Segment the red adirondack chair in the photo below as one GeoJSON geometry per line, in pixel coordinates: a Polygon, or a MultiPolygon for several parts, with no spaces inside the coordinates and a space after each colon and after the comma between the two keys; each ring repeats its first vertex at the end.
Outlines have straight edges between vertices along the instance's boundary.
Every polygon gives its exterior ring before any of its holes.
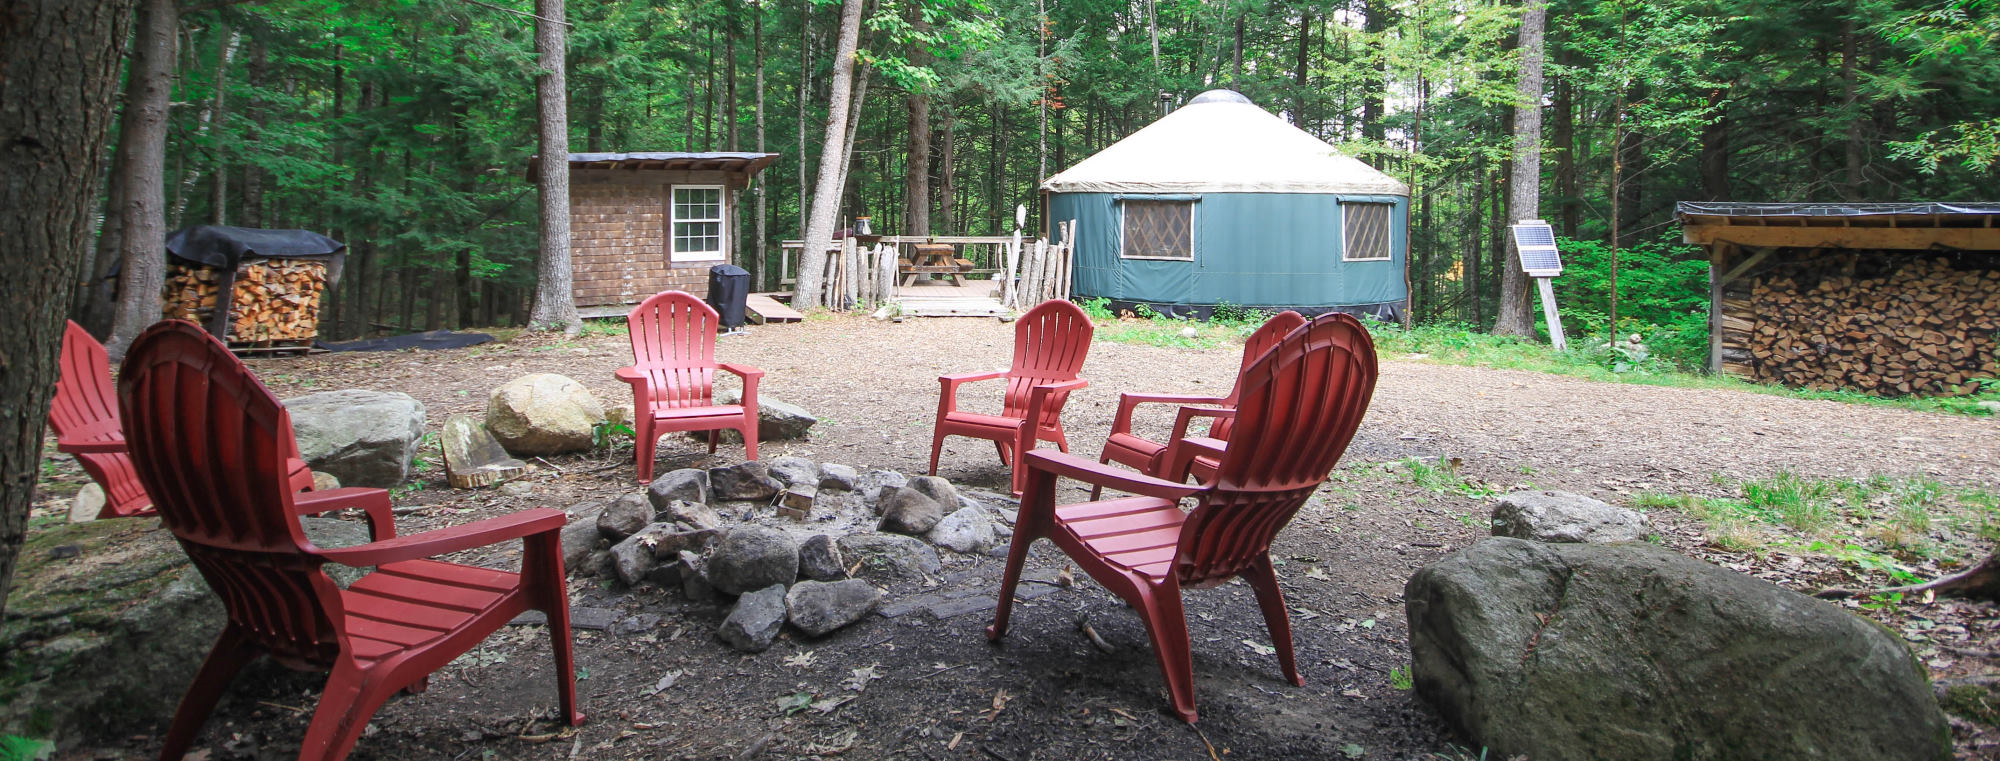
{"type": "Polygon", "coordinates": [[[714,349],[719,317],[713,308],[685,291],[665,291],[648,298],[628,314],[628,332],[635,359],[634,365],[616,370],[617,377],[631,385],[634,396],[638,481],[651,482],[657,439],[668,432],[709,430],[709,451],[715,452],[720,429],[736,429],[744,437],[747,459],[758,459],[758,384],[764,372],[751,366],[716,362],[714,349]],[[713,399],[713,386],[717,368],[740,376],[743,388],[740,405],[717,405],[713,399]]]}
{"type": "Polygon", "coordinates": [[[1182,589],[1211,587],[1241,575],[1253,586],[1286,679],[1304,685],[1295,665],[1287,612],[1268,551],[1273,538],[1326,477],[1347,447],[1367,408],[1376,378],[1376,354],[1366,330],[1352,317],[1332,314],[1290,333],[1243,372],[1234,428],[1212,483],[1190,485],[1133,473],[1069,455],[1038,450],[1025,455],[1027,482],[989,639],[997,640],[1005,633],[1023,562],[1034,539],[1048,537],[1095,579],[1142,613],[1177,715],[1192,724],[1196,719],[1190,642],[1181,597],[1182,589]],[[1058,476],[1139,495],[1058,507],[1053,500],[1058,476]],[[1191,497],[1198,501],[1191,512],[1181,512],[1178,500],[1191,497]]]}
{"type": "MultiPolygon", "coordinates": [[[[57,451],[73,455],[89,476],[105,490],[106,503],[98,519],[154,515],[152,503],[133,470],[120,423],[116,391],[111,378],[106,351],[101,344],[77,323],[68,321],[59,361],[59,376],[48,419],[58,438],[57,451]]],[[[313,476],[298,454],[295,441],[287,440],[291,482],[295,490],[311,490],[313,476]]]]}
{"type": "Polygon", "coordinates": [[[1060,419],[1060,411],[1070,393],[1087,385],[1078,375],[1087,354],[1094,328],[1082,309],[1067,301],[1049,300],[1031,309],[1017,322],[1013,361],[1009,370],[940,376],[941,391],[929,472],[935,476],[944,438],[954,435],[993,440],[1003,463],[1015,466],[1011,490],[1021,491],[1023,474],[1013,453],[1031,451],[1039,440],[1054,441],[1060,450],[1067,452],[1067,441],[1060,419]],[[957,408],[957,390],[962,384],[993,379],[1006,379],[1002,414],[995,416],[962,411],[957,408]]]}
{"type": "Polygon", "coordinates": [[[345,757],[378,707],[397,690],[420,691],[428,675],[470,649],[522,611],[545,611],[553,641],[560,709],[571,725],[584,721],[576,706],[568,613],[559,536],[566,517],[558,510],[538,509],[420,534],[397,537],[386,490],[352,487],[299,495],[288,484],[286,457],[293,434],[287,411],[223,345],[191,323],[164,320],[137,338],[123,365],[119,398],[136,471],[164,521],[224,604],[228,622],[182,700],[159,756],[164,761],[180,760],[236,671],[261,652],[290,667],[331,672],[298,756],[303,761],[337,761],[345,757]],[[298,517],[343,508],[364,509],[374,541],[358,547],[319,549],[304,536],[298,517]],[[521,574],[425,559],[517,538],[525,541],[521,574]],[[343,591],[320,568],[325,562],[377,568],[343,591]]]}
{"type": "MultiPolygon", "coordinates": [[[[1219,397],[1185,395],[1121,393],[1119,405],[1100,459],[1102,463],[1118,462],[1148,475],[1175,480],[1184,480],[1184,474],[1170,474],[1165,467],[1164,455],[1169,445],[1141,437],[1131,432],[1133,414],[1140,404],[1157,403],[1181,405],[1169,441],[1185,438],[1192,419],[1199,416],[1212,416],[1209,438],[1226,441],[1233,423],[1231,417],[1214,417],[1212,409],[1234,409],[1240,389],[1242,371],[1292,330],[1306,323],[1305,318],[1293,310],[1275,314],[1247,338],[1239,368],[1239,375],[1226,395],[1219,397]],[[1209,405],[1207,409],[1194,405],[1209,405]]],[[[1093,500],[1102,493],[1095,490],[1093,500]]]]}

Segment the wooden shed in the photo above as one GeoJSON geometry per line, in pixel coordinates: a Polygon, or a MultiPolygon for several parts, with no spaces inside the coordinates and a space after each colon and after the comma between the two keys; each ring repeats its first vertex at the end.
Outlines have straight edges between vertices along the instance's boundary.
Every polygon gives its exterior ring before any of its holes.
{"type": "Polygon", "coordinates": [[[1711,263],[1711,370],[1747,379],[1822,390],[1844,389],[1885,396],[1962,394],[1976,391],[1975,379],[2000,377],[2000,361],[1996,361],[1996,333],[2000,333],[2000,203],[1759,204],[1682,202],[1677,206],[1686,242],[1706,247],[1711,263]]]}
{"type": "MultiPolygon", "coordinates": [[[[639,153],[569,153],[573,295],[579,310],[585,317],[623,315],[627,307],[666,289],[705,294],[709,267],[730,262],[739,195],[779,154],[735,152],[647,152],[639,153]]],[[[530,159],[529,181],[538,179],[539,159],[530,159]]]]}

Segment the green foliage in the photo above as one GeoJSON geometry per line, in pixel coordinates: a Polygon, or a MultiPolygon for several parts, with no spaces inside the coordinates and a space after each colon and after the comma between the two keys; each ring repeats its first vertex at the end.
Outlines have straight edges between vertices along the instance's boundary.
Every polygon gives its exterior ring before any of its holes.
{"type": "Polygon", "coordinates": [[[1395,689],[1405,691],[1412,689],[1414,685],[1413,678],[1408,668],[1399,666],[1391,669],[1389,676],[1391,686],[1395,689]]]}
{"type": "Polygon", "coordinates": [[[1110,298],[1101,297],[1097,298],[1085,299],[1078,303],[1089,318],[1095,322],[1110,322],[1118,317],[1110,310],[1110,298]]]}
{"type": "Polygon", "coordinates": [[[1823,534],[1836,519],[1832,499],[1838,487],[1830,482],[1804,478],[1788,471],[1781,470],[1769,478],[1748,480],[1739,485],[1750,510],[1796,531],[1810,535],[1823,534]]]}
{"type": "Polygon", "coordinates": [[[623,423],[614,423],[610,421],[601,421],[593,425],[592,432],[592,448],[598,450],[606,449],[618,438],[634,438],[636,434],[633,428],[623,423]]]}
{"type": "Polygon", "coordinates": [[[1478,499],[1483,499],[1497,494],[1497,489],[1491,485],[1467,480],[1459,473],[1460,461],[1455,458],[1442,458],[1434,462],[1412,457],[1401,460],[1398,465],[1413,484],[1432,492],[1453,494],[1478,499]]]}
{"type": "Polygon", "coordinates": [[[54,750],[54,745],[49,742],[9,734],[0,736],[0,761],[47,761],[54,750]]]}

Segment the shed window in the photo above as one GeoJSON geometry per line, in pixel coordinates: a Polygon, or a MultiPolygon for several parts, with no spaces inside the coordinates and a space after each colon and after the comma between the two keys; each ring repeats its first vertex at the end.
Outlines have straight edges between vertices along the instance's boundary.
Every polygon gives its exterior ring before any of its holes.
{"type": "Polygon", "coordinates": [[[690,261],[719,260],[724,258],[723,223],[723,195],[720,186],[673,186],[671,193],[671,257],[673,261],[690,261]]]}
{"type": "Polygon", "coordinates": [[[1153,201],[1127,200],[1122,202],[1121,257],[1129,258],[1192,260],[1192,224],[1194,201],[1153,201]]]}
{"type": "Polygon", "coordinates": [[[1391,243],[1391,224],[1393,204],[1383,203],[1342,203],[1344,234],[1342,261],[1388,260],[1392,258],[1391,243]]]}

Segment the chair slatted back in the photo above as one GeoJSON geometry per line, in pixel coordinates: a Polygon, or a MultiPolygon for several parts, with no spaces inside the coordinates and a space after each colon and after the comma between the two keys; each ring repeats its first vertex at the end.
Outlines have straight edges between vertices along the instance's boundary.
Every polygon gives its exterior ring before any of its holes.
{"type": "Polygon", "coordinates": [[[628,332],[635,359],[634,367],[650,376],[654,407],[662,408],[702,407],[711,405],[716,371],[715,339],[719,323],[719,314],[702,300],[682,291],[665,291],[648,298],[628,313],[628,332]]]}
{"type": "MultiPolygon", "coordinates": [[[[1272,316],[1247,338],[1236,381],[1225,398],[1227,406],[1234,406],[1239,399],[1243,375],[1257,358],[1261,357],[1293,330],[1306,323],[1306,319],[1297,312],[1288,310],[1272,316]]],[[[1217,418],[1208,431],[1210,437],[1227,441],[1236,422],[1231,418],[1217,418]]]]}
{"type": "MultiPolygon", "coordinates": [[[[76,322],[68,321],[59,360],[59,376],[48,419],[59,439],[89,440],[111,438],[120,434],[121,427],[116,390],[112,383],[107,355],[102,345],[76,322]]],[[[107,504],[114,512],[122,514],[142,514],[150,500],[133,473],[129,457],[122,453],[87,453],[76,457],[106,491],[107,504]]]]}
{"type": "Polygon", "coordinates": [[[341,610],[337,587],[319,570],[322,562],[304,536],[295,512],[286,459],[295,446],[288,413],[278,401],[225,346],[194,324],[170,319],[156,324],[136,339],[121,369],[120,399],[129,449],[141,481],[154,498],[162,520],[224,602],[229,617],[274,657],[295,664],[327,665],[338,653],[341,610]]]}
{"type": "Polygon", "coordinates": [[[1188,587],[1219,583],[1246,570],[1253,561],[1267,554],[1272,540],[1323,481],[1345,451],[1366,412],[1377,377],[1377,356],[1367,330],[1351,316],[1330,313],[1290,332],[1246,369],[1241,377],[1235,427],[1212,490],[1188,516],[1181,535],[1175,572],[1188,587]]]}
{"type": "MultiPolygon", "coordinates": [[[[1070,381],[1078,378],[1088,351],[1094,328],[1088,317],[1081,308],[1066,300],[1049,300],[1038,305],[1017,320],[1013,360],[1006,379],[1007,385],[1003,402],[1004,416],[1016,418],[1025,418],[1032,388],[1038,385],[1070,381]]],[[[1038,424],[1044,427],[1055,426],[1068,391],[1052,396],[1038,424]]]]}

